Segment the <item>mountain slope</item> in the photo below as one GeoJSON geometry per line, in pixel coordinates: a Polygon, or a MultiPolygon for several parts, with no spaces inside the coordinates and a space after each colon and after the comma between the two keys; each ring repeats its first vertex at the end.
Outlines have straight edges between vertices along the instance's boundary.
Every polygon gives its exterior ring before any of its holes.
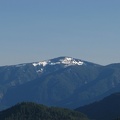
{"type": "Polygon", "coordinates": [[[105,66],[103,66],[92,63],[78,59],[73,58],[69,57],[58,57],[60,58],[56,58],[44,61],[38,62],[32,62],[34,63],[16,65],[12,66],[8,66],[0,67],[0,104],[1,109],[3,109],[1,106],[5,105],[6,106],[11,106],[15,104],[16,103],[24,101],[30,101],[39,103],[44,104],[50,106],[57,106],[71,108],[76,108],[79,106],[83,106],[83,105],[91,103],[97,100],[99,100],[110,94],[114,92],[119,92],[120,90],[120,73],[119,75],[120,69],[120,64],[113,64],[105,66]]]}
{"type": "Polygon", "coordinates": [[[88,105],[75,109],[78,111],[80,111],[86,114],[86,116],[87,114],[89,118],[97,120],[112,120],[118,117],[120,117],[120,93],[115,93],[113,94],[109,96],[108,96],[102,100],[88,105]]]}
{"type": "MultiPolygon", "coordinates": [[[[77,104],[76,103],[74,99],[73,101],[73,96],[76,95],[78,95],[79,88],[84,87],[97,77],[98,73],[98,70],[92,66],[71,66],[64,69],[54,72],[54,74],[49,74],[48,76],[44,76],[37,79],[28,83],[18,86],[10,88],[4,97],[2,101],[3,103],[11,106],[12,105],[15,103],[22,101],[31,101],[40,103],[51,106],[60,106],[64,107],[73,108],[77,107],[77,106],[83,102],[81,97],[81,103],[80,102],[79,100],[77,104]],[[95,74],[92,74],[93,73],[95,74]]],[[[80,97],[82,96],[78,96],[78,98],[80,97]]]]}
{"type": "Polygon", "coordinates": [[[14,106],[6,110],[0,112],[0,119],[3,120],[88,120],[86,116],[83,114],[79,112],[76,112],[71,110],[59,108],[51,107],[50,108],[45,106],[33,103],[23,102],[25,103],[21,103],[14,106]]]}

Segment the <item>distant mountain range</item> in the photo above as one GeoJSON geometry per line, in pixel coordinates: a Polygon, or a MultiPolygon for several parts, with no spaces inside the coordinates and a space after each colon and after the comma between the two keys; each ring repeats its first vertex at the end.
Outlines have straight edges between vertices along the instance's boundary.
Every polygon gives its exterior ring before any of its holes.
{"type": "Polygon", "coordinates": [[[108,96],[101,100],[85,106],[77,108],[76,110],[84,113],[90,118],[94,120],[120,120],[120,91],[119,93],[115,93],[109,96],[108,96]]]}
{"type": "Polygon", "coordinates": [[[71,57],[59,57],[52,59],[43,61],[16,65],[8,66],[1,66],[0,69],[0,105],[1,109],[11,106],[19,102],[25,101],[29,101],[47,105],[50,106],[57,106],[62,107],[73,108],[73,109],[90,103],[103,98],[112,93],[120,91],[120,63],[112,64],[105,66],[103,66],[82,60],[73,58],[71,57]]]}

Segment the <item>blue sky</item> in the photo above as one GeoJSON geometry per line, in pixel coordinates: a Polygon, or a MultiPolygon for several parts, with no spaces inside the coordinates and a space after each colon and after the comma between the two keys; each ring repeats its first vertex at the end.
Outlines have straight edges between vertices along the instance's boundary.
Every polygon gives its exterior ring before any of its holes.
{"type": "Polygon", "coordinates": [[[39,61],[57,57],[62,56],[69,56],[104,65],[112,63],[120,62],[120,18],[120,0],[60,0],[0,0],[0,59],[0,66],[4,65],[8,65],[22,63],[39,61]]]}

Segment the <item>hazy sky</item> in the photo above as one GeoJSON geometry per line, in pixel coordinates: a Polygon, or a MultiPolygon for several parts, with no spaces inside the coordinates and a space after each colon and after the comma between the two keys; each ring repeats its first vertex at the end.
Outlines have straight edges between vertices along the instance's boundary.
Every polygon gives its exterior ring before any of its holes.
{"type": "Polygon", "coordinates": [[[0,0],[0,66],[4,65],[8,65],[22,63],[39,61],[57,57],[62,56],[68,56],[78,58],[100,64],[104,65],[112,63],[120,62],[120,0],[0,0]]]}

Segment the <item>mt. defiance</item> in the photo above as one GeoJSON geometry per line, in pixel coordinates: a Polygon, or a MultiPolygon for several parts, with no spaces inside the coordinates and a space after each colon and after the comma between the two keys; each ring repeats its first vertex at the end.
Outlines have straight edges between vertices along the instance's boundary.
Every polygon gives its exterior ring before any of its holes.
{"type": "Polygon", "coordinates": [[[103,66],[82,60],[69,57],[60,57],[52,59],[46,61],[29,63],[16,65],[6,66],[1,66],[0,69],[0,109],[4,109],[5,108],[13,105],[19,102],[26,101],[34,102],[50,106],[64,107],[73,109],[90,103],[103,98],[111,94],[111,93],[118,92],[120,91],[120,63],[112,64],[105,66],[103,66]]]}

